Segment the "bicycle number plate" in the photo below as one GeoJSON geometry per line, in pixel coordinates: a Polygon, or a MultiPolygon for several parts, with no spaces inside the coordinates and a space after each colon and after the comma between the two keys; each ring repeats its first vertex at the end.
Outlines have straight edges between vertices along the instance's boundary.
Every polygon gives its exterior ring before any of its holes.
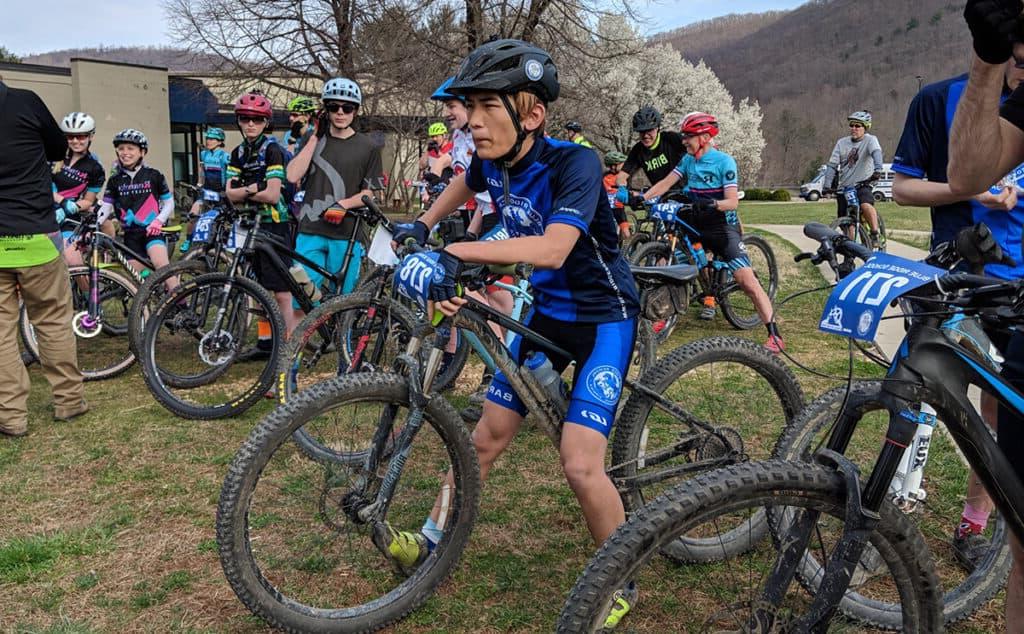
{"type": "Polygon", "coordinates": [[[480,241],[494,241],[507,239],[511,237],[508,232],[502,224],[494,226],[490,231],[480,238],[480,241]]]}
{"type": "Polygon", "coordinates": [[[655,204],[651,208],[651,217],[657,219],[668,222],[677,222],[677,211],[682,206],[680,202],[668,202],[655,204]]]}
{"type": "Polygon", "coordinates": [[[392,238],[392,233],[382,225],[378,225],[375,230],[373,236],[367,255],[368,258],[377,265],[386,266],[394,266],[398,264],[399,260],[391,246],[392,238]]]}
{"type": "Polygon", "coordinates": [[[226,246],[227,250],[231,251],[244,246],[248,232],[247,230],[242,228],[237,222],[233,227],[233,232],[229,235],[226,246]]]}
{"type": "Polygon", "coordinates": [[[194,230],[192,240],[194,242],[208,242],[214,221],[218,214],[218,210],[213,210],[203,214],[197,219],[194,230]]]}
{"type": "Polygon", "coordinates": [[[444,279],[444,269],[438,264],[439,252],[425,252],[410,255],[404,258],[394,276],[394,288],[402,295],[413,301],[423,309],[427,308],[430,285],[436,280],[440,281],[444,279]]]}
{"type": "Polygon", "coordinates": [[[886,308],[892,300],[932,281],[938,276],[945,274],[944,270],[915,261],[884,253],[877,253],[862,266],[838,284],[828,298],[818,328],[825,332],[859,340],[873,341],[877,332],[878,324],[886,308]]]}
{"type": "Polygon", "coordinates": [[[203,200],[209,202],[220,202],[221,198],[220,193],[218,192],[207,189],[203,189],[203,200]]]}
{"type": "Polygon", "coordinates": [[[849,186],[844,188],[843,192],[847,202],[848,206],[855,208],[859,206],[859,201],[856,187],[851,187],[849,186]]]}

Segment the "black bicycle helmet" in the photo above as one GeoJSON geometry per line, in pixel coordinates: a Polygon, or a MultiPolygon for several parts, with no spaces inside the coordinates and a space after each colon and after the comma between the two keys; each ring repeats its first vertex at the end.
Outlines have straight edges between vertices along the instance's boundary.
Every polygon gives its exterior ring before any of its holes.
{"type": "Polygon", "coordinates": [[[639,132],[656,129],[660,129],[662,125],[662,115],[657,109],[650,105],[647,105],[640,108],[634,115],[632,119],[632,128],[634,132],[639,132]]]}
{"type": "Polygon", "coordinates": [[[582,132],[582,125],[577,121],[573,120],[565,123],[565,129],[574,132],[578,133],[582,132]]]}
{"type": "Polygon", "coordinates": [[[546,103],[556,101],[560,91],[557,69],[549,54],[541,48],[521,40],[511,39],[499,39],[482,45],[471,52],[461,64],[448,90],[450,94],[461,95],[482,91],[492,91],[505,94],[529,90],[546,103]]]}

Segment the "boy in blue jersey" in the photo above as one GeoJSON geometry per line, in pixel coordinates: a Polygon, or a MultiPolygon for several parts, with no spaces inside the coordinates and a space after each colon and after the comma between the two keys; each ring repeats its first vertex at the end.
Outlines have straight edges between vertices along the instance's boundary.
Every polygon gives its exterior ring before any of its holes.
{"type": "MultiPolygon", "coordinates": [[[[200,152],[200,174],[198,186],[206,190],[220,194],[224,192],[228,165],[230,161],[230,155],[224,150],[226,137],[224,130],[217,127],[209,127],[204,136],[205,149],[200,152]]],[[[187,231],[187,237],[179,247],[181,252],[185,253],[190,249],[191,239],[194,230],[195,220],[199,213],[203,202],[198,199],[193,204],[189,213],[190,218],[187,231]]]]}
{"type": "Polygon", "coordinates": [[[718,121],[711,115],[696,111],[684,117],[680,125],[687,152],[673,171],[632,202],[630,207],[639,208],[644,202],[662,196],[680,181],[693,199],[695,229],[700,231],[702,245],[717,257],[727,262],[735,280],[750,299],[768,332],[765,347],[774,353],[780,352],[785,346],[773,317],[773,309],[770,300],[757,279],[742,241],[738,213],[738,171],[734,158],[714,148],[711,140],[719,131],[718,121]]]}
{"type": "MultiPolygon", "coordinates": [[[[967,198],[952,194],[947,178],[949,131],[956,109],[968,80],[965,74],[925,86],[911,102],[892,168],[896,174],[893,187],[894,198],[899,205],[930,206],[932,226],[932,247],[954,239],[961,229],[982,221],[989,226],[1005,253],[1021,254],[1021,229],[1024,224],[1024,202],[1018,201],[1018,182],[1024,167],[1017,167],[1000,186],[967,198]]],[[[971,573],[989,549],[989,542],[983,535],[994,505],[972,470],[961,519],[953,531],[953,550],[958,562],[971,573]]],[[[1012,60],[1004,66],[1004,83],[1000,98],[1001,103],[1024,78],[1024,73],[1012,60]]],[[[986,268],[986,273],[1007,279],[1024,277],[1024,262],[1017,256],[1013,256],[1018,263],[1016,268],[994,264],[986,268]]],[[[989,393],[981,393],[981,414],[986,421],[995,428],[998,412],[998,401],[989,393]]],[[[1022,59],[1024,57],[1024,45],[1019,45],[1022,59]]]]}
{"type": "MultiPolygon", "coordinates": [[[[950,131],[948,179],[951,197],[955,200],[964,200],[986,190],[1010,174],[1017,175],[1019,166],[1024,162],[1024,84],[1019,84],[1003,102],[1001,96],[1006,78],[1006,65],[1024,65],[1024,47],[1020,30],[1022,3],[1018,0],[968,0],[963,13],[971,32],[974,52],[968,83],[963,90],[950,131]]],[[[1005,619],[1007,630],[1020,632],[1024,621],[1024,551],[1019,540],[1011,534],[1011,546],[1014,564],[1007,582],[1005,619]]],[[[1020,477],[1024,480],[1024,421],[1000,404],[998,408],[998,444],[1020,477]]],[[[1005,359],[1002,376],[1019,390],[1024,389],[1024,335],[1014,329],[1003,352],[1005,359]]],[[[1016,249],[1007,254],[1019,264],[1024,259],[1018,238],[1016,249]]],[[[993,218],[1002,212],[994,211],[987,216],[993,218]]],[[[994,268],[990,272],[997,276],[1001,270],[994,268]]]]}
{"type": "MultiPolygon", "coordinates": [[[[455,295],[455,282],[463,262],[505,265],[523,262],[533,264],[534,306],[524,323],[571,353],[577,366],[561,440],[561,459],[564,473],[579,502],[594,542],[601,544],[625,518],[617,490],[603,470],[607,440],[631,354],[639,305],[638,293],[627,264],[617,246],[616,223],[603,188],[600,159],[595,152],[579,145],[543,137],[548,104],[558,97],[557,71],[548,53],[523,41],[506,39],[487,43],[468,55],[447,92],[465,96],[476,150],[466,173],[456,176],[423,218],[394,237],[399,243],[411,237],[423,244],[429,228],[477,192],[488,190],[500,211],[509,239],[487,242],[464,242],[446,246],[439,260],[447,274],[431,288],[431,297],[443,314],[453,315],[466,301],[455,295]]],[[[527,409],[500,372],[492,383],[473,437],[482,477],[486,477],[498,456],[508,447],[523,421],[527,409]]],[[[375,526],[374,541],[383,552],[406,572],[418,565],[443,535],[444,499],[440,497],[421,532],[400,532],[383,523],[375,526]]],[[[609,617],[612,628],[636,601],[636,588],[631,584],[620,592],[609,617]]],[[[521,364],[535,346],[519,337],[510,350],[521,364]]],[[[572,360],[552,357],[553,367],[561,373],[572,360]]]]}

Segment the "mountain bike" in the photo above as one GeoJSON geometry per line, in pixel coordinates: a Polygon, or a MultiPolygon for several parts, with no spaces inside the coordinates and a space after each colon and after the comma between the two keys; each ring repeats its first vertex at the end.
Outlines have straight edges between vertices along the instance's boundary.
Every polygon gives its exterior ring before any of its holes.
{"type": "MultiPolygon", "coordinates": [[[[699,242],[701,233],[685,221],[685,215],[692,210],[692,204],[676,201],[650,204],[649,208],[651,217],[664,223],[666,241],[647,243],[636,251],[632,262],[639,265],[652,266],[677,263],[693,264],[701,270],[695,284],[688,285],[690,299],[700,300],[706,297],[714,297],[728,322],[738,329],[750,329],[762,323],[752,302],[734,280],[728,262],[708,256],[699,242]]],[[[754,272],[768,297],[773,302],[778,289],[779,275],[773,250],[763,238],[752,234],[743,234],[742,241],[754,272]]],[[[674,323],[665,322],[661,332],[670,331],[674,323]]]]}
{"type": "MultiPolygon", "coordinates": [[[[313,286],[302,267],[285,265],[286,259],[302,264],[317,272],[331,285],[341,289],[354,251],[354,239],[350,240],[340,271],[332,273],[297,252],[277,236],[260,231],[260,215],[256,209],[237,209],[226,200],[221,215],[236,228],[227,234],[225,248],[234,254],[226,272],[206,273],[182,284],[172,292],[162,297],[144,327],[142,369],[146,385],[163,406],[182,418],[212,419],[240,414],[264,397],[275,383],[278,355],[285,339],[283,318],[274,298],[252,278],[252,263],[256,253],[263,255],[269,265],[286,284],[301,309],[308,313],[315,308],[320,289],[313,286]],[[271,349],[266,355],[249,358],[239,354],[257,347],[260,320],[269,325],[271,349]]],[[[351,236],[357,236],[362,222],[357,213],[351,236]]]]}
{"type": "MultiPolygon", "coordinates": [[[[154,265],[148,258],[132,250],[117,239],[111,238],[99,230],[95,213],[84,213],[79,221],[68,220],[76,225],[68,241],[83,252],[84,265],[70,268],[73,315],[70,326],[76,335],[78,362],[84,381],[107,379],[120,375],[135,363],[136,356],[127,342],[128,334],[127,319],[139,285],[148,273],[154,270],[154,265]],[[130,261],[141,263],[142,270],[135,270],[130,261]],[[121,271],[113,269],[119,264],[121,271]]],[[[29,319],[21,319],[20,324],[22,337],[29,352],[38,357],[38,344],[29,319]]],[[[162,230],[164,236],[172,246],[179,227],[170,226],[162,230]]]]}
{"type": "Polygon", "coordinates": [[[840,231],[849,238],[871,250],[885,252],[887,248],[887,236],[884,219],[876,207],[879,229],[876,246],[871,239],[871,228],[866,217],[862,214],[860,206],[861,202],[857,192],[858,188],[871,185],[871,181],[864,181],[852,186],[845,186],[839,194],[847,200],[847,215],[839,217],[831,223],[830,227],[840,231]]]}
{"type": "MultiPolygon", "coordinates": [[[[475,334],[528,407],[536,424],[558,447],[566,402],[554,385],[542,385],[526,364],[519,366],[487,323],[492,321],[554,355],[572,357],[550,341],[483,303],[470,299],[453,319],[418,324],[392,373],[356,373],[326,380],[299,393],[258,424],[234,458],[223,486],[218,510],[217,531],[222,565],[233,590],[250,610],[278,628],[301,630],[363,631],[385,627],[422,604],[457,564],[475,521],[480,484],[476,459],[464,424],[446,400],[434,393],[434,382],[448,338],[445,325],[475,334]],[[429,512],[440,489],[445,503],[444,535],[435,549],[407,580],[392,578],[389,564],[370,541],[370,530],[384,519],[395,525],[418,525],[429,512]],[[313,459],[290,439],[301,427],[335,453],[313,459]],[[449,466],[454,471],[454,489],[441,486],[449,466]]],[[[689,410],[694,404],[707,405],[700,390],[687,395],[661,389],[671,375],[684,374],[679,358],[669,354],[651,370],[652,379],[622,380],[638,399],[631,408],[641,416],[673,419],[673,432],[690,463],[683,469],[646,472],[647,484],[746,459],[736,431],[717,428],[715,419],[689,410]]],[[[408,260],[395,276],[412,297],[425,272],[408,260]]],[[[465,288],[486,282],[487,269],[471,266],[462,279],[465,288]]],[[[681,283],[666,268],[637,275],[672,285],[681,283]]],[[[659,464],[658,456],[647,454],[651,468],[659,464]]],[[[642,431],[646,421],[637,420],[633,427],[642,431]]],[[[633,469],[648,466],[632,459],[633,469]]]]}
{"type": "Polygon", "coordinates": [[[878,390],[850,390],[823,449],[815,452],[811,463],[773,461],[736,466],[699,477],[668,492],[628,520],[600,549],[578,580],[563,609],[558,629],[564,632],[597,631],[615,590],[629,579],[641,580],[657,571],[644,571],[657,551],[683,534],[716,534],[716,523],[724,516],[732,523],[771,508],[777,513],[774,547],[751,548],[744,560],[734,559],[700,574],[700,590],[690,595],[686,609],[672,611],[672,620],[745,631],[823,631],[830,625],[842,626],[853,601],[858,604],[857,617],[877,627],[890,623],[895,605],[900,629],[911,632],[940,632],[943,627],[943,594],[928,547],[915,523],[890,502],[890,488],[904,454],[920,426],[934,423],[919,404],[930,404],[984,484],[1014,536],[1024,537],[1024,491],[1021,480],[967,396],[968,385],[977,384],[1017,416],[1024,415],[1024,395],[998,375],[985,329],[1014,327],[1024,323],[1024,283],[944,270],[879,253],[833,291],[820,322],[823,329],[847,337],[867,338],[873,334],[871,325],[890,301],[903,296],[914,308],[905,339],[878,390]],[[866,479],[845,453],[864,412],[879,408],[889,413],[884,442],[866,479]],[[864,574],[865,554],[879,560],[874,574],[864,574]]]}

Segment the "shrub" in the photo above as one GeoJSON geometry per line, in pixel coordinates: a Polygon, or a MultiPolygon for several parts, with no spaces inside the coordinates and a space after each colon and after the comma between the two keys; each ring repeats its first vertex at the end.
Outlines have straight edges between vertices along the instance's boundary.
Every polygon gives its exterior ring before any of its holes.
{"type": "Polygon", "coordinates": [[[767,200],[771,200],[771,191],[766,189],[754,188],[744,189],[745,195],[744,200],[762,201],[767,200]]]}
{"type": "Polygon", "coordinates": [[[782,189],[778,189],[771,192],[771,200],[776,201],[787,202],[791,201],[791,196],[789,191],[782,189]]]}

